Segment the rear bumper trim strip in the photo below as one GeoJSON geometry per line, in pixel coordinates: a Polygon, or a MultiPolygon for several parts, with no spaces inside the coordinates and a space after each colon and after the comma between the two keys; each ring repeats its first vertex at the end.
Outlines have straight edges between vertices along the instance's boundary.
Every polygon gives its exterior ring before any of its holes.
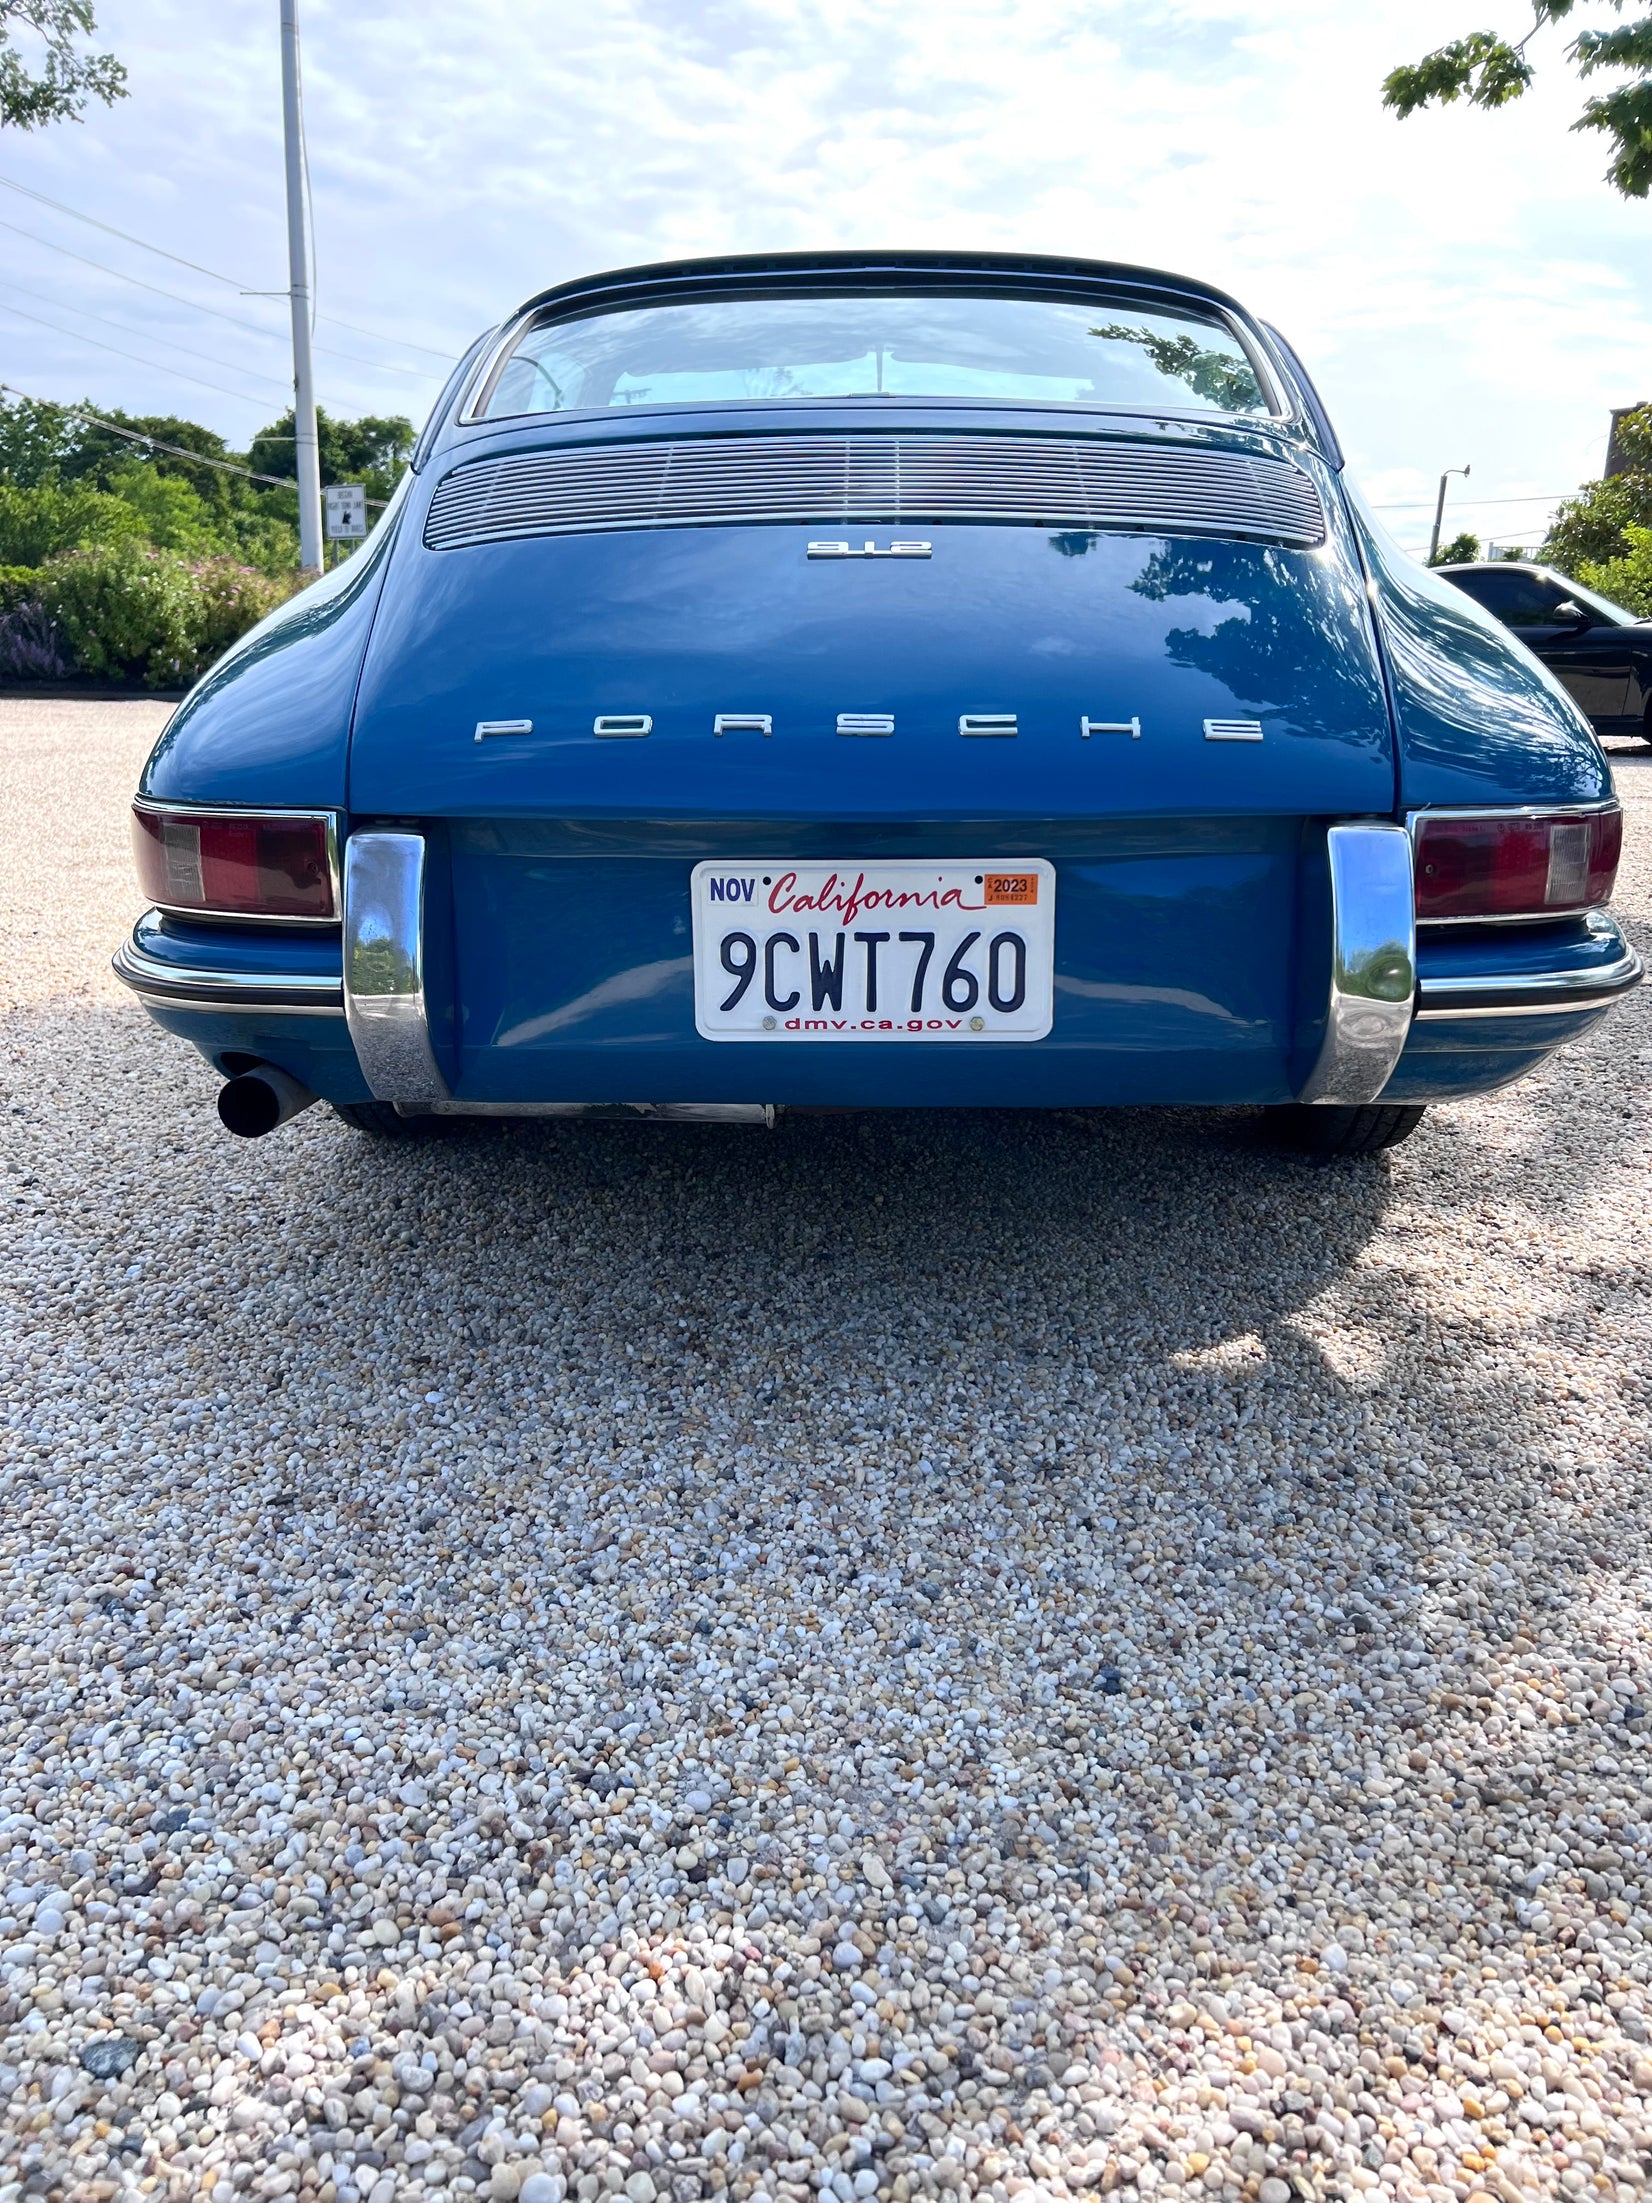
{"type": "Polygon", "coordinates": [[[338,979],[326,974],[253,974],[217,967],[182,966],[151,956],[131,939],[120,946],[112,960],[113,973],[149,1007],[234,1013],[275,1012],[286,1015],[337,1016],[343,1015],[343,990],[338,979]]]}
{"type": "Polygon", "coordinates": [[[1625,946],[1623,954],[1612,962],[1569,971],[1489,976],[1475,979],[1424,979],[1420,984],[1418,1017],[1432,1021],[1461,1016],[1510,1016],[1557,1013],[1608,1005],[1634,988],[1643,978],[1643,961],[1635,950],[1625,946]]]}

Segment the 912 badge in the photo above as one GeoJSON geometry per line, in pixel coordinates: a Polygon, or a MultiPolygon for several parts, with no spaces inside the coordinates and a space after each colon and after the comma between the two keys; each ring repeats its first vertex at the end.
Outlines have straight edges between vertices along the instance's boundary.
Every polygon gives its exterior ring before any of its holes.
{"type": "Polygon", "coordinates": [[[696,1029],[707,1040],[842,1042],[927,1042],[1034,1041],[1052,1028],[1055,869],[1046,859],[997,859],[941,863],[707,862],[695,866],[691,886],[696,1029]]]}

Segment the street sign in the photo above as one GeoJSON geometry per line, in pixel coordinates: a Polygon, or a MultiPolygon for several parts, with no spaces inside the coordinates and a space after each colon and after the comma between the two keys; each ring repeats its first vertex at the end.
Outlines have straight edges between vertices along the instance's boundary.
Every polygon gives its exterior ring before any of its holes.
{"type": "Polygon", "coordinates": [[[362,540],[368,533],[365,488],[362,484],[330,484],[324,490],[326,536],[332,540],[362,540]]]}

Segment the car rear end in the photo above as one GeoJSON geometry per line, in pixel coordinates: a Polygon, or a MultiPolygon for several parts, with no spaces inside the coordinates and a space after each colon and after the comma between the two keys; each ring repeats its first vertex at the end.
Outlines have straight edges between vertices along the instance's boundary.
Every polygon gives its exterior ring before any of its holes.
{"type": "MultiPolygon", "coordinates": [[[[1418,907],[1405,716],[1425,651],[1374,610],[1372,556],[1300,383],[1225,302],[1042,275],[1036,284],[1189,401],[1160,407],[894,390],[855,396],[734,402],[705,324],[694,336],[717,402],[667,402],[637,381],[637,404],[581,407],[498,408],[536,309],[483,369],[406,496],[355,689],[330,912],[235,920],[243,963],[289,940],[293,1019],[274,1062],[328,1098],[415,1113],[512,1113],[621,1106],[750,1116],[786,1106],[1363,1103],[1442,1074],[1419,1060],[1418,954],[1445,991],[1502,959],[1501,910],[1452,936],[1418,907]]],[[[1564,830],[1610,798],[1573,772],[1543,881],[1549,925],[1582,927],[1608,872],[1607,829],[1564,830]]],[[[138,944],[151,966],[194,953],[188,911],[173,903],[138,944]]],[[[148,787],[152,806],[200,804],[177,758],[148,787]]],[[[594,321],[613,304],[577,298],[551,315],[594,321]]],[[[228,1063],[224,1030],[192,1035],[228,1063]]],[[[719,301],[753,288],[724,275],[719,301]]]]}

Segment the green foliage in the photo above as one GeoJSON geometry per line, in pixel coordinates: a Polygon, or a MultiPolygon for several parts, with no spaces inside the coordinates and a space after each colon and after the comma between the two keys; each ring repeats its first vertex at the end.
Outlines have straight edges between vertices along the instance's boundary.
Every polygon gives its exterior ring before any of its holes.
{"type": "MultiPolygon", "coordinates": [[[[1583,30],[1566,51],[1584,79],[1606,69],[1630,72],[1633,80],[1587,100],[1573,129],[1602,131],[1614,147],[1606,178],[1624,196],[1645,198],[1652,189],[1652,16],[1604,30],[1583,30]]],[[[1533,22],[1525,37],[1512,44],[1491,32],[1477,32],[1433,51],[1418,62],[1393,69],[1383,83],[1383,102],[1402,119],[1432,104],[1450,104],[1461,98],[1484,109],[1496,109],[1523,95],[1536,74],[1524,51],[1535,33],[1570,16],[1577,0],[1533,0],[1533,22]]],[[[1607,0],[1619,14],[1627,0],[1607,0]]]]}
{"type": "Polygon", "coordinates": [[[112,55],[84,53],[77,42],[96,31],[95,15],[89,0],[0,0],[0,125],[28,130],[60,119],[79,119],[89,97],[111,104],[125,95],[125,69],[112,55]],[[13,43],[18,28],[30,33],[40,48],[32,68],[13,43]]]}
{"type": "Polygon", "coordinates": [[[1479,537],[1467,531],[1463,531],[1449,541],[1441,545],[1429,563],[1435,566],[1476,561],[1481,557],[1481,547],[1479,537]]]}
{"type": "Polygon", "coordinates": [[[1534,72],[1523,53],[1492,33],[1477,32],[1426,55],[1418,64],[1397,66],[1384,81],[1383,100],[1402,119],[1431,103],[1450,104],[1462,97],[1477,105],[1493,109],[1521,96],[1533,80],[1534,72]]]}
{"type": "Polygon", "coordinates": [[[79,429],[65,407],[26,399],[0,400],[0,480],[21,487],[31,487],[79,472],[70,462],[78,446],[79,429]]]}
{"type": "MultiPolygon", "coordinates": [[[[337,482],[363,482],[371,499],[388,500],[412,452],[416,434],[412,421],[402,416],[365,416],[355,421],[335,420],[318,406],[317,417],[321,481],[325,484],[337,482]]],[[[258,433],[251,443],[247,462],[255,471],[296,478],[295,415],[290,411],[258,433]]]]}
{"type": "Polygon", "coordinates": [[[100,545],[143,533],[143,520],[130,504],[120,498],[81,484],[62,486],[52,483],[25,489],[0,483],[0,564],[35,567],[59,553],[84,545],[100,545]]]}
{"type": "Polygon", "coordinates": [[[227,560],[190,561],[129,538],[109,545],[67,553],[39,569],[34,599],[60,639],[66,659],[80,672],[116,679],[140,679],[150,687],[180,686],[194,679],[242,633],[276,606],[287,592],[281,585],[227,560]]]}
{"type": "Polygon", "coordinates": [[[1644,618],[1652,618],[1652,525],[1630,524],[1623,530],[1624,548],[1620,556],[1604,561],[1581,560],[1573,570],[1573,578],[1644,618]]]}
{"type": "Polygon", "coordinates": [[[1605,563],[1627,554],[1630,528],[1652,525],[1652,472],[1630,472],[1584,485],[1577,495],[1559,505],[1544,550],[1545,561],[1564,573],[1581,578],[1584,563],[1605,563]]]}
{"type": "Polygon", "coordinates": [[[0,565],[0,615],[10,613],[33,596],[38,582],[37,568],[21,565],[0,565]]]}
{"type": "MultiPolygon", "coordinates": [[[[233,452],[216,433],[183,418],[103,414],[24,399],[0,399],[0,678],[54,678],[75,672],[166,687],[189,681],[288,594],[298,581],[297,490],[290,480],[266,485],[207,462],[293,476],[293,444],[276,442],[284,424],[274,423],[246,456],[233,452]],[[154,441],[135,444],[120,428],[154,441]]],[[[371,496],[388,499],[412,449],[413,426],[397,416],[335,422],[323,416],[323,452],[331,479],[366,480],[371,496]]]]}
{"type": "Polygon", "coordinates": [[[1246,411],[1255,408],[1259,394],[1255,376],[1248,363],[1226,352],[1201,348],[1190,334],[1166,335],[1141,326],[1111,324],[1092,330],[1091,334],[1138,345],[1147,355],[1156,369],[1168,378],[1178,380],[1198,396],[1228,411],[1246,411]]]}
{"type": "Polygon", "coordinates": [[[194,671],[193,606],[188,567],[177,556],[130,541],[67,553],[40,573],[37,601],[65,643],[67,654],[80,671],[109,678],[140,678],[153,687],[178,685],[194,671]]]}

